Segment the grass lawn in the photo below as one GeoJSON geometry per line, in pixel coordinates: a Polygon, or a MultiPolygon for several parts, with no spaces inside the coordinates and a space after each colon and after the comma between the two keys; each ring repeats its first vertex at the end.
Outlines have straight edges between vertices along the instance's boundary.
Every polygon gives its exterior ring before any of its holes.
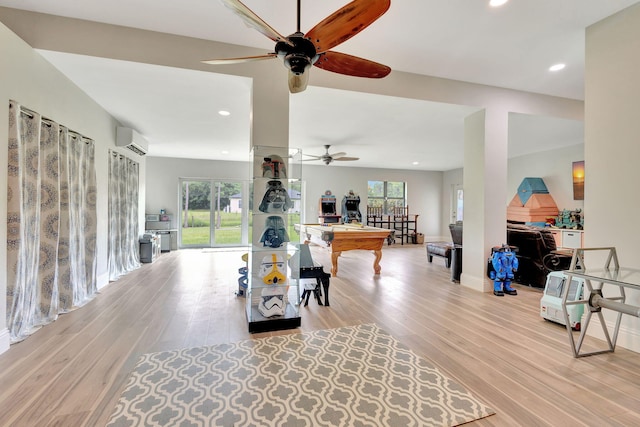
{"type": "MultiPolygon", "coordinates": [[[[188,246],[190,245],[195,246],[200,245],[205,246],[209,246],[210,230],[210,212],[207,210],[198,210],[194,211],[189,211],[189,227],[182,229],[182,245],[188,246]]],[[[222,212],[220,218],[221,226],[215,229],[215,241],[216,245],[241,245],[241,214],[222,212]]],[[[300,218],[299,214],[291,214],[289,217],[288,232],[291,241],[298,241],[298,234],[294,229],[294,224],[299,223],[300,218]]],[[[250,215],[250,223],[252,216],[250,215]]]]}

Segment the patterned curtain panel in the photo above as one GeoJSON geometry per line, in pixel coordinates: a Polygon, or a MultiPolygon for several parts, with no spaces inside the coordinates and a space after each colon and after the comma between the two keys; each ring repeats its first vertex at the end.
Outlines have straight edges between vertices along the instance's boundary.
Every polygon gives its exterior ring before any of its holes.
{"type": "Polygon", "coordinates": [[[91,299],[96,294],[96,226],[94,144],[92,140],[74,141],[81,138],[58,124],[45,120],[37,113],[27,112],[12,100],[9,115],[8,220],[7,262],[7,322],[12,342],[21,341],[40,327],[55,320],[58,314],[79,306],[91,299]]]}
{"type": "Polygon", "coordinates": [[[97,293],[96,260],[96,238],[97,230],[95,158],[95,146],[92,140],[73,133],[63,128],[61,134],[61,151],[60,155],[61,171],[61,219],[69,225],[61,229],[61,233],[68,252],[58,259],[67,268],[62,272],[64,279],[61,283],[67,285],[62,291],[60,301],[64,312],[82,305],[97,293]]]}
{"type": "Polygon", "coordinates": [[[138,219],[139,177],[139,167],[138,163],[112,150],[109,156],[109,257],[108,261],[109,269],[109,280],[115,280],[128,272],[140,267],[139,247],[138,240],[139,236],[138,219]]]}

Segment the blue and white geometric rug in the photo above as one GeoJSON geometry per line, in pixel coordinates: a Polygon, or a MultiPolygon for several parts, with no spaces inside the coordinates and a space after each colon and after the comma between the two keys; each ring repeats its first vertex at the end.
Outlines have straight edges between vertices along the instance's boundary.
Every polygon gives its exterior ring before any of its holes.
{"type": "Polygon", "coordinates": [[[358,426],[454,426],[491,415],[495,412],[473,397],[461,386],[445,376],[427,362],[373,324],[248,340],[236,343],[144,354],[135,368],[109,422],[108,427],[133,426],[358,426]]]}

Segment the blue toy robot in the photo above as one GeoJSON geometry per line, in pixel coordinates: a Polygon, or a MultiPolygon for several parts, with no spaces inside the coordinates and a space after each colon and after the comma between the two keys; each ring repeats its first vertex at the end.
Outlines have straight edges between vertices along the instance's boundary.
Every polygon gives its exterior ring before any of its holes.
{"type": "Polygon", "coordinates": [[[514,273],[518,268],[518,260],[515,254],[513,253],[508,245],[503,245],[494,252],[492,256],[492,265],[494,269],[491,273],[492,279],[494,279],[494,295],[499,296],[504,296],[505,293],[511,295],[517,295],[517,291],[511,287],[511,282],[514,277],[514,273]]]}

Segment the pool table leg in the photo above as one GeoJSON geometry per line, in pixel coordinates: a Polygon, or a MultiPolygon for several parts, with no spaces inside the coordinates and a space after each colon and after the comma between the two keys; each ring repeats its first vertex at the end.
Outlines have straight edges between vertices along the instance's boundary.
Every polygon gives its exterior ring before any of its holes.
{"type": "Polygon", "coordinates": [[[374,253],[375,257],[373,265],[374,270],[375,274],[380,274],[381,270],[380,262],[382,255],[382,251],[380,250],[375,250],[374,253]]]}
{"type": "Polygon", "coordinates": [[[332,276],[336,277],[337,276],[338,268],[338,257],[340,256],[341,252],[342,251],[338,251],[336,252],[332,251],[332,257],[331,255],[332,261],[332,268],[331,273],[332,271],[332,276]]]}

